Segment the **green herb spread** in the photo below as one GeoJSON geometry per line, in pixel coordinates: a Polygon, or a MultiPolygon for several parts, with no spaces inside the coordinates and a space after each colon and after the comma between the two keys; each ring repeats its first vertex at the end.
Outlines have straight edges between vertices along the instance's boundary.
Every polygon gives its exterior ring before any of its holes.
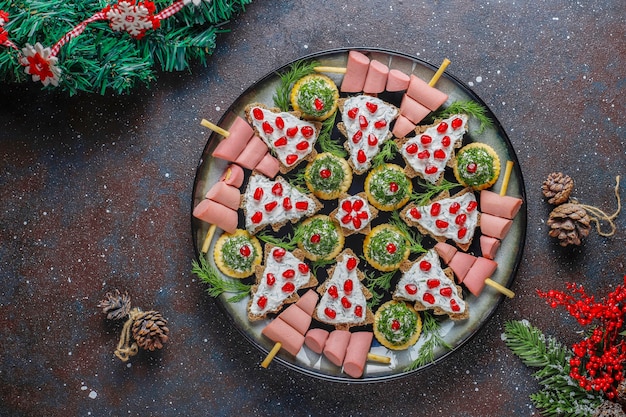
{"type": "Polygon", "coordinates": [[[340,160],[332,155],[326,155],[314,160],[307,170],[307,179],[314,189],[328,192],[332,192],[339,189],[345,178],[345,174],[340,160]],[[326,177],[321,174],[322,170],[327,170],[330,172],[330,176],[326,177]]]}
{"type": "Polygon", "coordinates": [[[370,192],[376,201],[384,205],[394,205],[400,203],[407,195],[410,185],[409,180],[402,171],[394,169],[380,169],[382,170],[373,172],[370,180],[369,187],[370,192]],[[392,191],[392,182],[398,187],[395,191],[392,191]]]}
{"type": "Polygon", "coordinates": [[[394,345],[402,345],[408,342],[417,330],[418,317],[416,313],[412,310],[403,302],[398,302],[386,306],[380,313],[380,319],[376,322],[377,330],[384,335],[385,339],[394,345]]]}
{"type": "Polygon", "coordinates": [[[371,235],[370,242],[368,249],[368,256],[382,265],[394,265],[403,261],[407,247],[407,239],[402,233],[394,228],[387,228],[387,227],[380,230],[378,233],[371,235]],[[394,250],[389,250],[391,244],[393,246],[394,250]]]}
{"type": "Polygon", "coordinates": [[[325,79],[313,77],[299,87],[296,99],[296,103],[304,113],[316,117],[320,117],[327,113],[333,105],[335,100],[336,90],[331,86],[329,86],[325,79]],[[317,98],[322,105],[318,108],[315,102],[317,98]]]}
{"type": "Polygon", "coordinates": [[[234,236],[228,239],[227,239],[223,246],[222,253],[224,264],[235,271],[242,272],[251,270],[254,261],[259,255],[255,246],[246,236],[234,236]],[[246,256],[242,255],[240,249],[246,245],[250,250],[250,253],[246,256]]]}
{"type": "Polygon", "coordinates": [[[330,219],[320,218],[313,218],[310,222],[302,226],[303,228],[303,234],[302,243],[305,249],[311,253],[321,258],[328,256],[337,246],[339,242],[339,232],[336,225],[330,219]]]}
{"type": "Polygon", "coordinates": [[[487,183],[493,179],[495,175],[494,162],[493,156],[485,149],[478,147],[473,147],[473,148],[465,150],[457,154],[458,173],[462,180],[469,186],[478,186],[487,183]],[[472,163],[476,165],[474,172],[470,172],[474,169],[468,170],[467,167],[472,163]]]}

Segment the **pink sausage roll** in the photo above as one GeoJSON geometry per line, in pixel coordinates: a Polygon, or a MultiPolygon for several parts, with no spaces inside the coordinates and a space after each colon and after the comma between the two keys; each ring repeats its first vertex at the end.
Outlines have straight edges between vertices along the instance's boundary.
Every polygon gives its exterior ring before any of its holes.
{"type": "Polygon", "coordinates": [[[500,240],[489,236],[481,235],[480,238],[480,244],[481,252],[484,257],[488,259],[494,259],[497,252],[500,246],[500,240]]]}
{"type": "Polygon", "coordinates": [[[310,289],[303,295],[302,295],[296,303],[297,306],[311,316],[312,315],[316,305],[319,298],[318,293],[314,290],[310,289]]]}
{"type": "Polygon", "coordinates": [[[409,120],[415,124],[417,124],[427,116],[431,111],[426,107],[410,97],[405,93],[401,102],[400,109],[400,113],[409,120]]]}
{"type": "Polygon", "coordinates": [[[263,157],[259,163],[253,169],[269,178],[272,179],[278,174],[280,167],[279,161],[268,152],[263,156],[263,157]]]}
{"type": "Polygon", "coordinates": [[[465,279],[468,272],[476,260],[476,257],[466,253],[458,251],[451,260],[448,265],[452,269],[456,276],[459,283],[464,282],[465,279]]]}
{"type": "Polygon", "coordinates": [[[392,132],[395,137],[399,138],[403,138],[415,129],[416,125],[408,119],[402,115],[399,115],[396,120],[392,132]]]}
{"type": "Polygon", "coordinates": [[[250,169],[254,169],[257,165],[263,158],[268,151],[267,145],[257,136],[253,136],[250,140],[247,145],[236,159],[235,162],[245,168],[250,169]]]}
{"type": "Polygon", "coordinates": [[[235,164],[230,164],[224,172],[219,180],[224,182],[228,185],[238,188],[243,184],[245,174],[243,170],[239,165],[235,164]],[[228,173],[228,179],[226,177],[228,173]]]}
{"type": "Polygon", "coordinates": [[[447,100],[448,96],[444,93],[433,87],[429,86],[429,84],[420,78],[412,74],[410,77],[410,82],[406,94],[432,111],[438,109],[447,100]]]}
{"type": "Polygon", "coordinates": [[[508,219],[512,219],[516,216],[523,202],[521,199],[509,196],[502,196],[492,191],[486,190],[482,190],[480,196],[481,212],[508,219]]]}
{"type": "Polygon", "coordinates": [[[307,347],[312,351],[318,354],[322,353],[327,340],[329,336],[329,332],[327,330],[319,328],[313,328],[306,333],[304,342],[307,347]]]}
{"type": "Polygon", "coordinates": [[[361,92],[363,89],[369,68],[370,59],[367,56],[357,51],[349,51],[346,69],[346,73],[342,81],[340,89],[343,92],[361,92]]]}
{"type": "Polygon", "coordinates": [[[407,89],[409,84],[410,78],[408,75],[401,71],[396,69],[391,69],[388,74],[386,87],[385,89],[390,92],[396,92],[403,91],[407,89]]]}
{"type": "Polygon", "coordinates": [[[363,89],[363,93],[374,94],[381,93],[385,91],[389,69],[386,65],[376,60],[372,60],[369,65],[369,67],[365,81],[363,89]]]}
{"type": "Polygon", "coordinates": [[[225,206],[233,210],[238,210],[241,200],[241,196],[238,188],[233,187],[228,185],[224,182],[219,181],[210,188],[205,197],[210,200],[212,200],[225,206]]]}
{"type": "Polygon", "coordinates": [[[222,140],[216,147],[212,154],[212,156],[229,161],[234,162],[246,146],[254,134],[253,129],[247,121],[240,117],[237,117],[230,128],[228,137],[222,140]]]}
{"type": "Polygon", "coordinates": [[[329,335],[323,350],[323,354],[334,364],[337,366],[341,366],[343,362],[350,339],[351,333],[346,330],[333,330],[329,335]]]}
{"type": "Polygon", "coordinates": [[[373,333],[371,332],[362,331],[353,333],[352,332],[343,364],[343,369],[345,373],[354,378],[360,378],[363,374],[363,373],[373,338],[373,333]]]}
{"type": "Polygon", "coordinates": [[[278,317],[273,320],[262,330],[262,334],[264,335],[274,342],[280,342],[284,350],[295,356],[296,356],[304,343],[304,335],[299,332],[284,321],[278,317]]]}
{"type": "Polygon", "coordinates": [[[507,234],[513,222],[512,220],[488,214],[483,212],[481,213],[480,226],[482,234],[502,240],[507,234]]]}
{"type": "Polygon", "coordinates": [[[463,283],[474,296],[479,296],[483,289],[484,288],[486,279],[491,277],[497,268],[497,264],[495,261],[482,257],[477,257],[476,260],[467,273],[463,282],[463,283]]]}
{"type": "Polygon", "coordinates": [[[457,248],[451,245],[444,242],[438,242],[434,248],[445,264],[449,264],[454,256],[458,252],[457,248]]]}
{"type": "Polygon", "coordinates": [[[210,224],[214,224],[223,230],[229,233],[234,233],[237,228],[238,222],[238,216],[237,211],[209,199],[204,199],[193,209],[193,216],[210,224]]]}
{"type": "Polygon", "coordinates": [[[296,304],[292,304],[284,310],[278,317],[296,330],[303,335],[305,335],[310,326],[312,319],[311,315],[308,314],[296,305],[296,304]]]}

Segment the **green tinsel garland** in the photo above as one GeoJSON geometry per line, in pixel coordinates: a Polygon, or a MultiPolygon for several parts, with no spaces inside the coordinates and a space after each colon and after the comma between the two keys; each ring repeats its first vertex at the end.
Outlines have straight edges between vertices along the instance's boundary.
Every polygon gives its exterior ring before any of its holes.
{"type": "MultiPolygon", "coordinates": [[[[62,47],[58,54],[58,66],[62,72],[61,81],[57,87],[48,86],[43,88],[57,88],[66,91],[71,95],[81,92],[100,93],[114,92],[120,94],[127,93],[139,84],[147,85],[156,80],[158,71],[170,72],[188,70],[194,61],[206,65],[207,57],[215,51],[217,33],[227,31],[222,26],[243,10],[253,0],[213,0],[209,2],[204,1],[198,6],[188,5],[175,15],[161,21],[160,28],[148,31],[142,39],[136,39],[125,32],[112,31],[107,21],[98,21],[90,23],[83,33],[62,47]]],[[[32,45],[38,42],[45,46],[51,46],[77,25],[116,1],[95,0],[87,1],[0,0],[0,9],[8,13],[10,20],[4,27],[11,41],[20,47],[28,43],[32,45]]],[[[0,83],[34,82],[19,62],[19,52],[13,49],[0,46],[0,83]]],[[[158,11],[171,5],[173,0],[152,0],[158,11]]]]}

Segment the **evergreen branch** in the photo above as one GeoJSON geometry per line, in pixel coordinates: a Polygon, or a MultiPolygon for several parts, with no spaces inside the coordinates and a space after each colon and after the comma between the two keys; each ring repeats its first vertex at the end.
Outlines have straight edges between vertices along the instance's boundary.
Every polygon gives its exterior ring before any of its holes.
{"type": "Polygon", "coordinates": [[[275,106],[281,109],[281,111],[290,111],[290,96],[291,90],[296,81],[305,76],[314,72],[314,68],[320,65],[315,61],[306,62],[304,61],[297,61],[285,72],[276,74],[280,77],[280,83],[273,98],[275,106]]]}
{"type": "Polygon", "coordinates": [[[426,253],[427,251],[421,244],[423,236],[415,229],[411,228],[402,220],[398,211],[397,210],[392,212],[389,223],[401,230],[401,231],[407,238],[409,242],[409,246],[411,253],[416,254],[426,253]]]}
{"type": "Polygon", "coordinates": [[[221,278],[218,272],[214,268],[210,266],[205,256],[199,256],[200,262],[193,260],[192,263],[192,273],[196,275],[202,282],[208,285],[207,293],[213,297],[217,297],[223,293],[234,293],[236,294],[227,299],[228,302],[236,302],[245,298],[250,292],[251,285],[245,284],[239,280],[231,279],[225,279],[221,278]]]}
{"type": "Polygon", "coordinates": [[[421,206],[426,205],[437,195],[444,191],[448,191],[458,187],[462,187],[460,184],[449,181],[444,178],[441,182],[437,184],[433,184],[427,181],[418,180],[418,184],[420,188],[425,189],[425,191],[419,193],[414,191],[411,196],[411,201],[413,201],[416,205],[421,206]]]}
{"type": "Polygon", "coordinates": [[[422,314],[422,333],[421,337],[425,340],[418,352],[418,357],[403,370],[406,372],[414,370],[434,361],[435,357],[434,351],[441,346],[447,349],[452,349],[452,346],[445,341],[441,336],[440,331],[440,324],[431,313],[424,311],[422,314]]]}
{"type": "Polygon", "coordinates": [[[482,133],[485,129],[490,127],[493,125],[493,121],[487,116],[485,107],[474,101],[456,101],[446,108],[435,112],[432,116],[432,120],[447,118],[455,114],[466,114],[475,117],[479,122],[479,128],[476,133],[482,133]]]}
{"type": "Polygon", "coordinates": [[[531,395],[530,397],[534,405],[541,410],[542,415],[555,417],[566,416],[591,416],[603,399],[601,393],[584,390],[570,375],[569,359],[572,355],[571,351],[552,337],[547,337],[538,329],[525,321],[510,321],[505,324],[505,343],[527,366],[542,368],[532,375],[543,388],[540,392],[531,395]]]}
{"type": "Polygon", "coordinates": [[[375,155],[372,159],[372,168],[375,168],[393,160],[398,150],[396,142],[392,140],[386,140],[383,144],[378,154],[375,155]]]}
{"type": "Polygon", "coordinates": [[[327,152],[341,158],[344,158],[348,155],[344,147],[332,139],[331,136],[333,129],[335,125],[335,121],[337,114],[336,110],[335,113],[327,119],[322,122],[322,128],[317,140],[317,144],[318,143],[322,152],[327,152]]]}

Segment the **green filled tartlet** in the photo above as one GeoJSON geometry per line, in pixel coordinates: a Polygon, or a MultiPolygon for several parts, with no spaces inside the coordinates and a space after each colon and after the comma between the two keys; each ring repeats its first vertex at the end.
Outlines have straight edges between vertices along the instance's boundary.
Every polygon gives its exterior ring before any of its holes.
{"type": "Polygon", "coordinates": [[[458,151],[453,166],[454,174],[456,178],[463,186],[478,190],[489,188],[497,181],[500,173],[500,161],[496,152],[490,146],[483,143],[472,143],[467,145],[458,151]]]}
{"type": "Polygon", "coordinates": [[[337,198],[348,190],[352,182],[352,172],[350,167],[346,160],[327,152],[324,152],[317,155],[307,166],[304,173],[304,178],[308,188],[316,197],[326,200],[331,200],[337,198]]]}
{"type": "Polygon", "coordinates": [[[245,230],[238,229],[231,233],[223,233],[217,240],[214,247],[214,258],[216,265],[221,272],[230,277],[235,278],[245,278],[253,274],[255,266],[260,264],[262,259],[262,249],[260,243],[257,238],[251,235],[245,230]]]}
{"type": "Polygon", "coordinates": [[[291,104],[294,110],[300,112],[304,119],[311,120],[322,121],[327,119],[337,111],[339,95],[338,89],[334,81],[327,76],[320,74],[310,74],[298,80],[294,85],[291,92],[290,97],[291,104]]]}
{"type": "Polygon", "coordinates": [[[305,257],[313,261],[322,260],[329,260],[334,258],[343,250],[345,238],[339,225],[326,215],[316,215],[303,221],[299,227],[301,235],[301,239],[298,243],[299,248],[305,252],[305,257]]]}
{"type": "Polygon", "coordinates": [[[415,344],[421,335],[422,323],[419,313],[410,305],[402,301],[396,301],[392,300],[381,305],[375,314],[373,327],[374,335],[381,344],[386,347],[393,350],[404,350],[415,344]]]}
{"type": "Polygon", "coordinates": [[[403,262],[407,260],[410,254],[410,249],[408,240],[404,233],[396,227],[388,224],[382,224],[373,228],[371,232],[366,237],[364,241],[363,248],[364,255],[369,264],[375,268],[383,272],[392,271],[398,269],[403,262]]]}
{"type": "Polygon", "coordinates": [[[403,168],[395,164],[385,164],[371,170],[365,180],[364,184],[365,192],[369,201],[373,206],[382,211],[392,211],[401,208],[409,201],[413,188],[411,180],[405,174],[403,168]]]}

